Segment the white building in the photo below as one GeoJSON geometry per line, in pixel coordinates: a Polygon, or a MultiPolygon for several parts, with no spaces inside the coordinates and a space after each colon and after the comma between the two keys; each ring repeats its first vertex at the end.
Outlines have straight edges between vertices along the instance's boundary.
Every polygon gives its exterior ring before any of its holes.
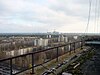
{"type": "Polygon", "coordinates": [[[6,56],[9,56],[7,57],[12,56],[13,56],[25,54],[30,52],[34,49],[31,47],[27,48],[25,48],[16,50],[8,51],[5,52],[6,56]]]}
{"type": "Polygon", "coordinates": [[[34,42],[34,46],[37,46],[38,44],[38,39],[36,39],[32,42],[34,42]]]}
{"type": "Polygon", "coordinates": [[[48,44],[48,39],[43,39],[43,46],[47,46],[48,44]]]}
{"type": "Polygon", "coordinates": [[[64,37],[64,42],[68,42],[68,37],[64,37]]]}
{"type": "Polygon", "coordinates": [[[47,35],[47,38],[51,38],[51,35],[47,35]]]}
{"type": "Polygon", "coordinates": [[[48,39],[44,39],[40,38],[41,39],[35,39],[34,42],[34,46],[47,46],[48,44],[48,39]]]}
{"type": "Polygon", "coordinates": [[[43,39],[41,38],[39,39],[38,40],[38,46],[42,46],[43,44],[43,39]]]}
{"type": "Polygon", "coordinates": [[[68,42],[68,37],[63,37],[65,36],[61,35],[58,37],[58,42],[68,42]]]}
{"type": "Polygon", "coordinates": [[[78,36],[73,36],[74,39],[77,40],[78,36]]]}

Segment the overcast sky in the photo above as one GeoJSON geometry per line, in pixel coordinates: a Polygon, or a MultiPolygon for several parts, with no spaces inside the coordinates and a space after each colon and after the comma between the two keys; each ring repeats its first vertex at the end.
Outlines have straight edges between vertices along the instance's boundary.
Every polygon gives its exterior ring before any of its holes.
{"type": "MultiPolygon", "coordinates": [[[[7,33],[5,32],[12,33],[27,33],[46,32],[50,32],[54,30],[61,32],[67,33],[68,32],[76,32],[81,33],[79,32],[84,32],[86,27],[88,17],[89,1],[90,0],[0,0],[0,33],[7,33]]],[[[94,32],[94,28],[95,30],[96,28],[94,21],[94,7],[95,0],[92,0],[92,7],[91,18],[88,32],[94,32]]]]}

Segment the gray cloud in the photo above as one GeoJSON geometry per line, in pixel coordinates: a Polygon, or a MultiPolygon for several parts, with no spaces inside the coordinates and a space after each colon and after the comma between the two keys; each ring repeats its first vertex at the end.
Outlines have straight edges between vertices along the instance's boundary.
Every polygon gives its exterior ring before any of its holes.
{"type": "MultiPolygon", "coordinates": [[[[51,30],[55,29],[62,32],[64,29],[64,32],[68,32],[68,29],[71,28],[70,32],[75,32],[79,31],[84,32],[85,26],[87,20],[88,14],[88,7],[89,5],[88,0],[41,0],[43,1],[39,0],[8,0],[0,0],[0,25],[3,27],[0,27],[1,32],[33,32],[39,32],[53,31],[51,30]],[[83,25],[83,30],[81,29],[80,31],[80,27],[82,27],[83,25]],[[77,27],[79,28],[74,28],[77,27]]],[[[95,0],[92,5],[93,5],[92,7],[91,20],[94,20],[94,16],[95,0]]]]}

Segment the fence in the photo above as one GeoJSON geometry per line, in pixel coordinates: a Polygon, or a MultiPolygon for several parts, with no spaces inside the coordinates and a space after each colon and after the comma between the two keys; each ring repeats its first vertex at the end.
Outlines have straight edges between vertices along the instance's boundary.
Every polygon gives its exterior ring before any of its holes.
{"type": "Polygon", "coordinates": [[[38,51],[31,53],[21,55],[12,57],[11,58],[1,59],[0,62],[1,66],[3,67],[0,67],[1,68],[0,72],[1,70],[3,74],[4,70],[4,68],[2,71],[2,68],[8,67],[9,70],[5,70],[7,75],[11,74],[9,75],[15,75],[31,69],[32,69],[32,74],[34,74],[34,68],[50,61],[54,59],[56,59],[57,63],[58,61],[59,56],[63,55],[68,52],[70,53],[73,49],[75,53],[75,49],[81,47],[81,49],[84,44],[84,41],[78,41],[70,43],[69,43],[62,45],[57,46],[52,48],[47,49],[38,51]],[[44,60],[41,62],[37,63],[36,60],[37,58],[35,57],[40,56],[41,58],[41,54],[40,54],[41,52],[43,57],[44,56],[46,56],[46,58],[44,57],[45,61],[44,60]],[[20,65],[20,63],[16,63],[15,60],[19,62],[20,60],[22,64],[20,65]],[[28,66],[30,62],[30,67],[29,67],[25,64],[28,64],[28,66]],[[2,66],[3,65],[4,65],[7,64],[7,66],[2,66]],[[19,67],[21,68],[16,68],[15,70],[15,67],[19,67]],[[23,65],[26,67],[24,67],[20,66],[23,65]],[[26,59],[27,61],[29,63],[26,63],[26,59]],[[62,47],[62,51],[61,49],[62,47]],[[64,51],[63,49],[64,47],[64,51]],[[23,58],[25,59],[22,59],[23,58]]]}

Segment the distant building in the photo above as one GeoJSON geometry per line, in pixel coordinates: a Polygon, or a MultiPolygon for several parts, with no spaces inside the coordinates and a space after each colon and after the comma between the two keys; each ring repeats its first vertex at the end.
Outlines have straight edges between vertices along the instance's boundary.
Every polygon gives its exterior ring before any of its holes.
{"type": "Polygon", "coordinates": [[[58,42],[68,42],[68,37],[65,36],[65,38],[63,35],[59,35],[58,40],[58,42]]]}
{"type": "Polygon", "coordinates": [[[53,34],[59,34],[59,32],[55,31],[53,31],[53,34]]]}
{"type": "Polygon", "coordinates": [[[43,39],[43,46],[47,46],[48,44],[48,39],[43,39]]]}
{"type": "Polygon", "coordinates": [[[34,46],[37,46],[38,44],[38,39],[35,39],[34,42],[34,46]]]}
{"type": "Polygon", "coordinates": [[[44,39],[40,38],[39,39],[35,39],[34,42],[34,46],[47,46],[48,44],[48,39],[44,39]]]}
{"type": "Polygon", "coordinates": [[[47,35],[47,38],[51,38],[51,35],[47,35]]]}
{"type": "Polygon", "coordinates": [[[47,32],[47,34],[53,34],[58,35],[60,33],[54,30],[53,32],[47,32]]]}
{"type": "Polygon", "coordinates": [[[43,39],[41,38],[39,39],[38,40],[38,46],[42,46],[43,44],[43,39]]]}
{"type": "Polygon", "coordinates": [[[73,36],[73,37],[76,41],[78,38],[78,36],[73,36]]]}
{"type": "Polygon", "coordinates": [[[68,37],[64,37],[64,42],[68,42],[68,37]]]}

